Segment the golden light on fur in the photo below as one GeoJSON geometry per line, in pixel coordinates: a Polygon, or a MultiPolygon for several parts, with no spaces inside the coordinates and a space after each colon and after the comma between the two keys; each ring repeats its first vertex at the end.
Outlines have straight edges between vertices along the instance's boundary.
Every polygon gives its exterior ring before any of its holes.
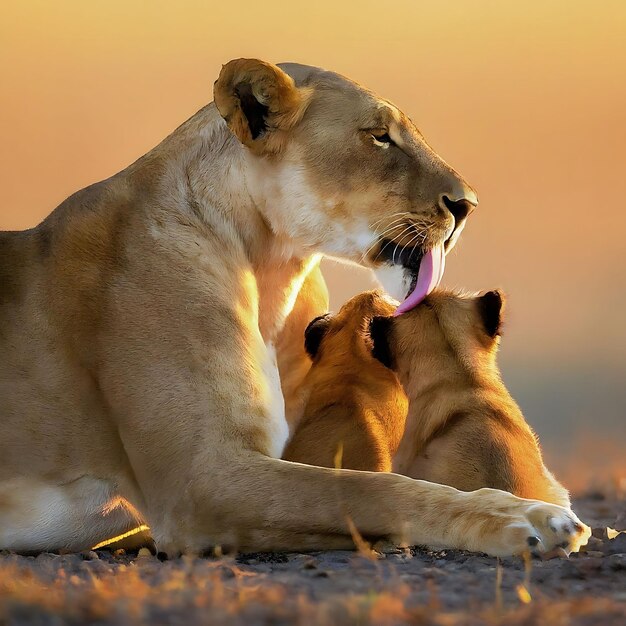
{"type": "Polygon", "coordinates": [[[137,527],[119,535],[110,538],[98,543],[91,548],[93,550],[97,550],[108,546],[140,533],[145,532],[149,532],[150,528],[146,525],[141,525],[137,527]]]}
{"type": "Polygon", "coordinates": [[[307,260],[301,273],[293,278],[288,289],[289,296],[283,308],[283,314],[285,317],[289,316],[292,312],[301,290],[304,283],[314,268],[318,267],[322,257],[320,254],[313,255],[307,260]]]}

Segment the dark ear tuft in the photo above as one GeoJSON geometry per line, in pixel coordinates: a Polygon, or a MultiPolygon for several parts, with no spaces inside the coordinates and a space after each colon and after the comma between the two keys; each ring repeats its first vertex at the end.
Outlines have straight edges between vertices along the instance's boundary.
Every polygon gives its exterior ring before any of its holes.
{"type": "Polygon", "coordinates": [[[242,83],[235,88],[235,94],[239,99],[240,107],[242,112],[247,120],[251,135],[253,140],[258,138],[261,134],[267,130],[266,120],[269,108],[265,105],[257,100],[253,93],[251,85],[247,83],[242,83]]]}
{"type": "Polygon", "coordinates": [[[277,66],[257,59],[240,58],[231,61],[224,65],[214,86],[214,103],[229,128],[239,141],[257,154],[277,154],[285,147],[285,132],[273,132],[288,130],[300,121],[310,100],[312,88],[297,88],[293,79],[277,66]]]}
{"type": "Polygon", "coordinates": [[[305,349],[311,358],[314,359],[318,353],[321,342],[329,329],[332,316],[331,314],[324,314],[313,319],[308,325],[305,331],[305,349]]]}
{"type": "Polygon", "coordinates": [[[393,317],[376,316],[371,320],[369,328],[370,336],[373,344],[372,355],[384,365],[392,370],[394,362],[389,343],[389,337],[393,323],[393,317]]]}
{"type": "Polygon", "coordinates": [[[487,335],[493,338],[500,334],[502,322],[502,314],[504,303],[504,294],[498,290],[492,290],[479,297],[478,302],[479,310],[485,331],[487,335]]]}

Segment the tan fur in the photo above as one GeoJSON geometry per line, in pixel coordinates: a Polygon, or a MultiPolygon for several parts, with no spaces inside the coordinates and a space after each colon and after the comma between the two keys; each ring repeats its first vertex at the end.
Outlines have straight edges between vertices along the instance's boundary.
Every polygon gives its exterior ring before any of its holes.
{"type": "MultiPolygon", "coordinates": [[[[279,460],[288,432],[274,348],[315,254],[325,252],[375,268],[380,232],[400,211],[418,218],[430,245],[463,228],[441,204],[441,194],[474,194],[465,182],[429,148],[415,127],[380,98],[345,78],[312,67],[288,65],[283,69],[258,61],[237,61],[225,66],[215,86],[215,97],[234,132],[211,103],[145,156],[115,176],[72,195],[34,230],[0,234],[0,548],[27,550],[89,548],[96,522],[112,501],[127,500],[151,528],[160,551],[199,551],[216,544],[257,550],[325,548],[351,544],[348,516],[363,534],[506,555],[525,551],[528,535],[540,536],[543,550],[567,540],[574,548],[582,538],[575,518],[564,509],[493,490],[470,493],[394,475],[319,468],[279,460]],[[238,93],[254,93],[268,105],[267,124],[256,139],[246,134],[232,99],[238,93]],[[385,123],[403,147],[390,152],[376,145],[364,124],[385,123]],[[44,532],[39,522],[47,513],[54,514],[56,533],[44,532]],[[241,68],[247,87],[235,84],[241,68]]],[[[122,533],[126,519],[105,534],[122,533]]]]}
{"type": "Polygon", "coordinates": [[[300,419],[303,409],[303,400],[301,392],[302,385],[311,367],[311,360],[306,352],[304,345],[304,332],[310,320],[328,311],[329,305],[329,297],[328,290],[318,263],[314,258],[314,263],[310,272],[306,275],[294,306],[285,323],[276,341],[277,362],[285,404],[285,415],[291,433],[300,419]]]}
{"type": "Polygon", "coordinates": [[[406,396],[396,375],[372,356],[368,325],[373,316],[392,314],[397,305],[374,292],[369,292],[351,299],[330,321],[310,370],[300,390],[305,402],[303,416],[283,455],[283,459],[334,468],[335,462],[348,469],[379,471],[391,471],[392,460],[403,434],[408,405],[406,396]]]}
{"type": "Polygon", "coordinates": [[[438,292],[432,294],[416,309],[390,321],[388,341],[393,362],[410,400],[406,432],[394,461],[394,470],[407,476],[450,485],[464,491],[487,487],[505,490],[521,497],[541,500],[569,507],[570,503],[567,492],[556,480],[544,465],[537,439],[502,382],[496,362],[498,339],[486,333],[482,318],[479,297],[460,296],[450,292],[438,292]]]}
{"type": "Polygon", "coordinates": [[[432,294],[416,309],[397,318],[391,316],[397,305],[378,292],[366,292],[351,299],[329,322],[317,357],[299,392],[307,399],[303,420],[284,451],[284,459],[331,467],[338,447],[343,446],[343,468],[391,472],[393,462],[393,470],[409,477],[449,485],[466,492],[486,487],[504,490],[519,496],[570,506],[568,494],[543,464],[538,441],[502,382],[495,360],[498,339],[487,335],[480,315],[479,298],[458,296],[447,292],[432,294]],[[403,384],[391,370],[374,357],[369,325],[375,317],[385,317],[385,336],[376,339],[386,343],[403,384]],[[410,396],[410,407],[402,386],[410,396]]]}

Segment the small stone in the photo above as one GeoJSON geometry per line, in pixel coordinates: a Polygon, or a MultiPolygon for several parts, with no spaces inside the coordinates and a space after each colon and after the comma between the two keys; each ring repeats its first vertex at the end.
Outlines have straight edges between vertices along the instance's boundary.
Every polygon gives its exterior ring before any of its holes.
{"type": "Polygon", "coordinates": [[[99,560],[99,556],[95,551],[91,550],[89,551],[85,551],[81,553],[82,559],[90,561],[95,560],[99,560]]]}
{"type": "Polygon", "coordinates": [[[123,549],[118,549],[113,552],[113,555],[117,557],[126,555],[126,551],[123,549]]]}
{"type": "Polygon", "coordinates": [[[604,550],[607,554],[611,554],[613,555],[626,553],[626,533],[620,532],[617,536],[612,539],[607,541],[604,546],[604,550]]]}
{"type": "Polygon", "coordinates": [[[137,556],[140,558],[149,558],[153,557],[151,552],[148,548],[144,547],[143,547],[139,549],[137,556]]]}

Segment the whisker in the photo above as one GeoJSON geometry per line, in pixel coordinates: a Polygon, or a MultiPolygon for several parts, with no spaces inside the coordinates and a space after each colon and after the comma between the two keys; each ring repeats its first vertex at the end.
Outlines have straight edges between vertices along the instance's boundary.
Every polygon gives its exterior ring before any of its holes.
{"type": "Polygon", "coordinates": [[[388,226],[382,233],[376,234],[377,238],[365,252],[361,257],[364,258],[369,254],[380,241],[384,236],[388,235],[398,228],[405,227],[405,224],[399,223],[392,226],[388,226]]]}
{"type": "MultiPolygon", "coordinates": [[[[399,214],[394,214],[387,219],[391,220],[387,222],[384,231],[395,225],[404,222],[407,218],[407,213],[397,213],[399,214]]],[[[378,220],[375,224],[370,226],[374,232],[374,233],[378,235],[378,226],[382,220],[378,220]]]]}
{"type": "MultiPolygon", "coordinates": [[[[406,247],[409,247],[413,242],[417,242],[419,239],[421,235],[421,233],[417,232],[413,237],[406,245],[406,247]]],[[[409,256],[408,262],[410,262],[413,257],[417,248],[417,245],[414,245],[413,248],[410,253],[409,256]]]]}
{"type": "MultiPolygon", "coordinates": [[[[376,256],[374,260],[378,259],[378,258],[390,243],[392,244],[395,243],[391,240],[389,240],[381,249],[376,256]]],[[[410,225],[406,225],[403,230],[400,234],[398,238],[401,239],[404,235],[406,233],[410,230],[411,226],[410,225]]],[[[394,253],[392,256],[392,262],[396,261],[395,260],[395,251],[394,249],[394,253]]]]}
{"type": "Polygon", "coordinates": [[[414,249],[410,252],[409,260],[412,259],[418,244],[414,242],[424,243],[427,239],[431,224],[427,221],[419,218],[407,211],[392,213],[390,216],[384,216],[373,222],[370,226],[376,239],[361,256],[361,262],[366,261],[368,256],[372,252],[382,239],[387,238],[390,240],[379,250],[374,259],[375,262],[385,250],[390,243],[395,243],[395,247],[392,254],[392,263],[395,263],[396,255],[399,249],[408,247],[412,244],[414,249]],[[414,233],[408,243],[401,245],[401,239],[413,230],[414,233]],[[379,225],[386,220],[382,232],[378,232],[379,225]],[[400,233],[394,232],[400,230],[400,233]]]}
{"type": "Polygon", "coordinates": [[[392,214],[388,216],[384,216],[372,223],[369,227],[375,230],[375,227],[383,221],[389,219],[395,218],[398,217],[403,217],[401,218],[407,217],[411,213],[404,211],[400,212],[397,212],[392,214]]]}
{"type": "MultiPolygon", "coordinates": [[[[410,223],[401,234],[398,238],[399,240],[397,242],[392,255],[392,263],[396,264],[395,263],[395,256],[397,251],[400,246],[400,241],[405,234],[406,233],[411,231],[412,230],[412,226],[410,223]]],[[[406,244],[402,245],[402,249],[403,248],[408,246],[408,244],[406,244]]]]}
{"type": "Polygon", "coordinates": [[[384,230],[380,233],[376,231],[373,232],[379,239],[387,232],[392,230],[403,224],[406,218],[397,218],[385,226],[384,230]]]}

